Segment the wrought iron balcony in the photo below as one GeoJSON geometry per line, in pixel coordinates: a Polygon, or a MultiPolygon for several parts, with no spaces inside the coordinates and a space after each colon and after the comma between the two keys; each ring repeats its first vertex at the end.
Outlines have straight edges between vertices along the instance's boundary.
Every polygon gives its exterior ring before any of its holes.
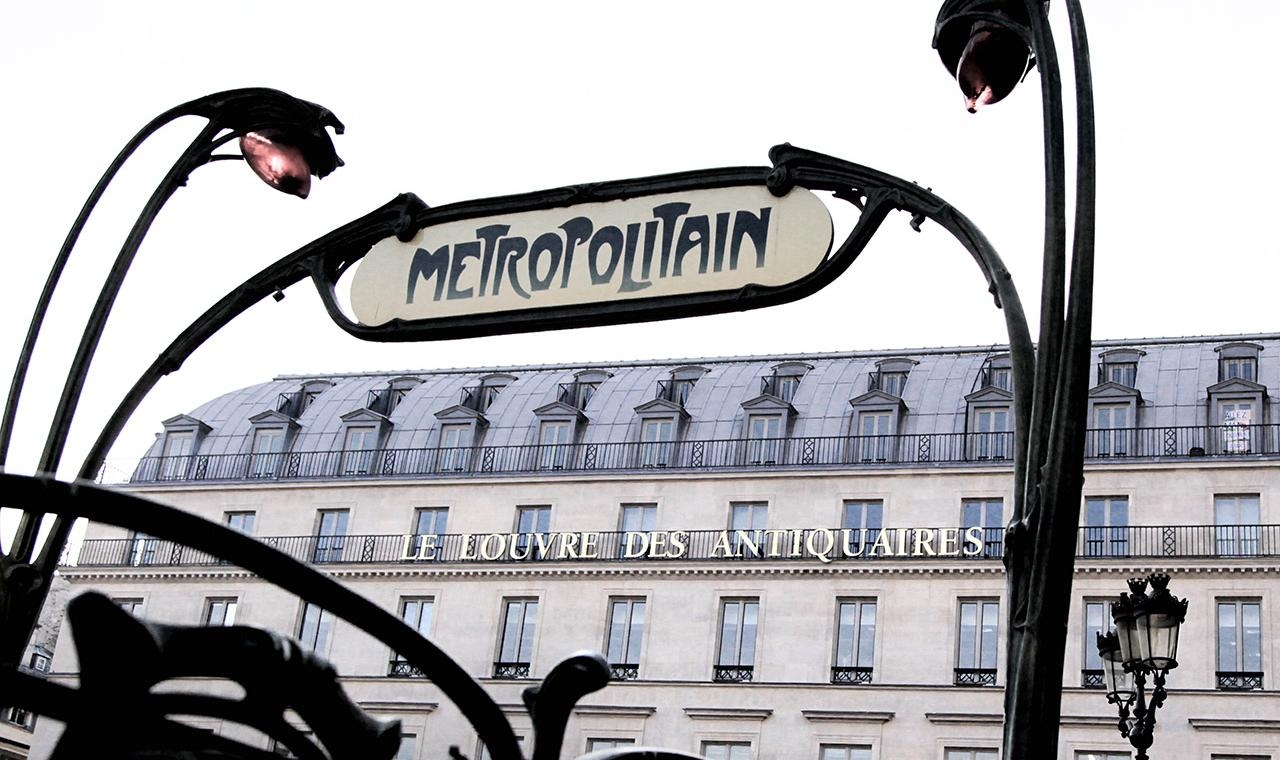
{"type": "Polygon", "coordinates": [[[1081,669],[1081,686],[1085,688],[1105,688],[1105,682],[1104,671],[1101,669],[1081,669]]]}
{"type": "MultiPolygon", "coordinates": [[[[478,534],[433,534],[429,543],[412,534],[259,537],[262,542],[298,560],[312,564],[496,563],[531,562],[630,562],[678,559],[685,561],[758,562],[886,562],[891,561],[958,562],[991,561],[1002,556],[1004,528],[979,529],[981,546],[967,541],[965,527],[921,528],[861,530],[796,528],[766,531],[684,530],[532,534],[508,533],[478,534]],[[676,553],[671,538],[678,533],[683,548],[676,553]]],[[[1077,560],[1127,558],[1196,558],[1239,559],[1280,557],[1280,525],[1184,525],[1078,529],[1077,560]],[[1123,531],[1124,541],[1111,540],[1100,553],[1091,537],[1099,530],[1123,531]]],[[[216,558],[170,541],[141,537],[82,541],[75,567],[159,567],[220,565],[216,558]]]]}
{"type": "Polygon", "coordinates": [[[954,668],[954,685],[959,686],[996,686],[996,669],[976,668],[954,668]]]}
{"type": "Polygon", "coordinates": [[[1216,671],[1217,689],[1227,691],[1246,691],[1263,689],[1263,672],[1241,671],[1216,671]]]}
{"type": "Polygon", "coordinates": [[[610,663],[611,678],[614,680],[637,680],[639,676],[639,668],[638,664],[630,664],[610,663]]]}
{"type": "Polygon", "coordinates": [[[714,665],[713,681],[717,682],[732,683],[747,683],[753,681],[753,666],[747,665],[714,665]]]}
{"type": "Polygon", "coordinates": [[[388,674],[389,677],[409,678],[426,678],[425,673],[405,660],[397,658],[389,661],[388,674]]]}
{"type": "Polygon", "coordinates": [[[872,680],[872,668],[868,667],[859,667],[833,666],[831,669],[831,683],[836,684],[869,684],[872,680]]]}
{"type": "MultiPolygon", "coordinates": [[[[643,442],[589,443],[572,444],[383,449],[375,451],[296,451],[273,454],[198,454],[175,457],[144,457],[129,480],[135,484],[216,481],[330,480],[397,478],[472,477],[552,471],[566,473],[641,470],[652,464],[652,445],[643,442]]],[[[768,468],[785,469],[855,468],[888,465],[922,467],[957,464],[1012,466],[1013,433],[934,433],[885,436],[847,436],[753,439],[698,439],[663,443],[663,467],[667,470],[699,471],[768,468]]],[[[1087,431],[1086,457],[1093,462],[1146,459],[1280,457],[1280,425],[1148,428],[1087,431]]]]}
{"type": "Polygon", "coordinates": [[[493,678],[511,680],[530,678],[530,663],[526,662],[495,662],[493,665],[493,678]]]}

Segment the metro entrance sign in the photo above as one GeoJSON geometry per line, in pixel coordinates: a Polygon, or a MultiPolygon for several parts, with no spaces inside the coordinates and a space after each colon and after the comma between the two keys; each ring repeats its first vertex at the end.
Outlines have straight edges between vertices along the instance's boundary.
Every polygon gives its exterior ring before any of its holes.
{"type": "Polygon", "coordinates": [[[732,292],[748,285],[784,286],[814,271],[830,250],[833,224],[825,206],[811,193],[799,187],[778,198],[760,186],[740,186],[648,195],[534,211],[521,211],[424,227],[408,243],[392,238],[376,244],[353,275],[351,305],[360,324],[375,326],[397,319],[411,321],[554,306],[606,303],[613,300],[663,297],[710,291],[732,292]]]}

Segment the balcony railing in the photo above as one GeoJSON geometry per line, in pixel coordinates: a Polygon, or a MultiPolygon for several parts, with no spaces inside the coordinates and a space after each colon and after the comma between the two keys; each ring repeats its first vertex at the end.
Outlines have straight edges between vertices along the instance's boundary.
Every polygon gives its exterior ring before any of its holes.
{"type": "Polygon", "coordinates": [[[393,659],[389,661],[388,674],[389,677],[410,678],[426,678],[426,674],[419,669],[403,659],[393,659]]]}
{"type": "Polygon", "coordinates": [[[638,664],[611,663],[610,666],[611,678],[614,680],[637,680],[639,676],[639,668],[638,664]]]}
{"type": "MultiPolygon", "coordinates": [[[[639,470],[651,463],[652,455],[645,442],[392,449],[365,452],[319,451],[260,454],[247,453],[143,458],[130,478],[133,483],[210,481],[269,481],[278,480],[480,476],[551,471],[567,472],[639,470]],[[356,456],[361,466],[350,466],[356,456]]],[[[911,435],[688,440],[663,443],[665,470],[702,470],[776,468],[842,468],[878,465],[1009,464],[1013,449],[1013,433],[933,433],[911,435]]],[[[1086,456],[1091,461],[1280,455],[1280,425],[1180,427],[1087,431],[1086,456]]]]}
{"type": "Polygon", "coordinates": [[[717,682],[732,683],[747,683],[753,681],[753,666],[747,665],[715,665],[713,673],[713,681],[717,682]]]}
{"type": "Polygon", "coordinates": [[[493,678],[511,680],[529,678],[530,672],[530,663],[526,662],[495,662],[493,665],[493,678]]]}
{"type": "Polygon", "coordinates": [[[1235,691],[1263,690],[1263,672],[1246,672],[1216,671],[1217,685],[1218,690],[1235,691]]]}
{"type": "Polygon", "coordinates": [[[1105,688],[1105,682],[1104,671],[1100,669],[1081,669],[1081,686],[1085,688],[1105,688]]]}
{"type": "Polygon", "coordinates": [[[959,686],[996,686],[996,669],[974,668],[954,668],[954,685],[959,686]]]}
{"type": "MultiPolygon", "coordinates": [[[[699,561],[744,562],[821,561],[825,563],[883,561],[971,562],[996,560],[1002,556],[1004,528],[980,529],[981,545],[967,540],[966,528],[887,528],[871,530],[843,529],[806,529],[759,531],[692,530],[568,533],[431,534],[431,542],[411,534],[259,537],[262,542],[300,561],[315,564],[578,562],[699,561]]],[[[1189,558],[1243,559],[1280,556],[1280,525],[1247,525],[1241,526],[1181,525],[1177,526],[1137,526],[1107,529],[1125,531],[1125,542],[1105,544],[1111,551],[1098,553],[1089,539],[1094,528],[1078,528],[1076,559],[1189,558]]],[[[158,567],[226,565],[224,561],[174,542],[151,538],[84,539],[74,565],[82,567],[158,567]]]]}
{"type": "Polygon", "coordinates": [[[868,667],[857,667],[833,666],[831,670],[831,682],[834,684],[869,684],[872,680],[872,668],[868,667]]]}

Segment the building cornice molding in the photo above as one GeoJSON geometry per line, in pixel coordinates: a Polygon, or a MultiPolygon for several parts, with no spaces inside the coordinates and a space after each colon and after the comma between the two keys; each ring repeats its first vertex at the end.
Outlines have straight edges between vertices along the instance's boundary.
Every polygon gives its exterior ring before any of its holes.
{"type": "Polygon", "coordinates": [[[574,707],[573,714],[580,717],[594,716],[599,717],[629,717],[646,718],[657,712],[657,706],[607,705],[580,705],[574,707]]]}
{"type": "Polygon", "coordinates": [[[811,722],[837,722],[885,723],[895,718],[896,712],[861,711],[843,710],[819,710],[815,709],[809,710],[802,709],[800,712],[805,719],[811,722]]]}
{"type": "Polygon", "coordinates": [[[1004,718],[1003,714],[996,713],[973,713],[927,712],[925,716],[929,723],[951,725],[1002,725],[1004,718]]]}
{"type": "Polygon", "coordinates": [[[1190,717],[1187,722],[1195,729],[1199,731],[1260,732],[1280,732],[1280,720],[1272,719],[1237,718],[1202,718],[1190,717]]]}
{"type": "Polygon", "coordinates": [[[691,720],[749,720],[762,721],[770,717],[775,712],[771,709],[686,707],[682,709],[691,720]]]}
{"type": "Polygon", "coordinates": [[[360,706],[367,710],[379,712],[412,713],[428,714],[438,709],[440,703],[424,701],[408,701],[396,700],[394,701],[359,701],[360,706]]]}

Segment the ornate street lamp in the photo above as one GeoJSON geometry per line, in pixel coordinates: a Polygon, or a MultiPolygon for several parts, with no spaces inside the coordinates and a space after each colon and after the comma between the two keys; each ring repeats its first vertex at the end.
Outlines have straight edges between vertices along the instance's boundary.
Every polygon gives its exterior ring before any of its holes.
{"type": "Polygon", "coordinates": [[[1117,705],[1119,716],[1118,729],[1137,751],[1137,760],[1147,760],[1146,750],[1152,745],[1156,712],[1166,699],[1165,681],[1168,671],[1177,667],[1176,654],[1180,625],[1184,621],[1188,602],[1172,596],[1167,589],[1170,578],[1165,574],[1154,574],[1145,579],[1132,579],[1127,582],[1131,592],[1122,595],[1111,606],[1115,630],[1097,637],[1098,650],[1104,666],[1108,702],[1117,705]],[[1148,697],[1146,690],[1148,677],[1154,687],[1148,697]],[[1146,593],[1149,584],[1153,592],[1146,593]]]}
{"type": "MultiPolygon", "coordinates": [[[[56,473],[85,380],[112,306],[137,251],[163,205],[196,168],[214,161],[244,159],[265,183],[283,192],[305,198],[309,192],[311,175],[322,178],[341,165],[327,130],[342,133],[343,125],[328,109],[269,88],[247,88],[216,93],[177,106],[152,119],[125,145],[89,195],[54,261],[36,307],[13,376],[0,426],[0,469],[5,464],[27,371],[49,306],[74,245],[96,205],[121,167],[144,141],[166,124],[185,116],[201,116],[208,121],[156,187],[130,231],[103,284],[70,367],[37,470],[44,473],[56,473]],[[214,154],[217,149],[238,138],[242,154],[214,154]]],[[[71,528],[71,520],[56,519],[37,557],[35,551],[40,516],[23,512],[11,548],[0,557],[0,664],[17,662],[32,629],[71,528]]],[[[91,480],[100,463],[87,461],[77,477],[91,480]]]]}

